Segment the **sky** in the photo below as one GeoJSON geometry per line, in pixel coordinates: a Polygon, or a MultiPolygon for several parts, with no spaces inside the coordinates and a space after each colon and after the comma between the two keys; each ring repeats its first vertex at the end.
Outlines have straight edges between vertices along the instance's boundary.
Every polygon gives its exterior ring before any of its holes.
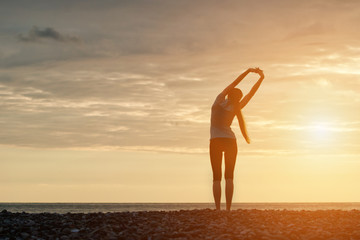
{"type": "MultiPolygon", "coordinates": [[[[140,1],[69,1],[1,1],[0,6],[0,202],[212,202],[212,174],[208,152],[210,119],[210,108],[216,96],[239,75],[250,67],[259,67],[264,70],[265,78],[259,90],[243,111],[252,144],[246,144],[235,121],[232,126],[238,140],[238,156],[235,170],[233,202],[360,202],[358,187],[360,164],[360,79],[360,32],[357,24],[360,20],[360,2],[351,0],[267,1],[176,1],[170,0],[140,1]]],[[[238,86],[246,94],[259,77],[252,72],[238,86]]]]}

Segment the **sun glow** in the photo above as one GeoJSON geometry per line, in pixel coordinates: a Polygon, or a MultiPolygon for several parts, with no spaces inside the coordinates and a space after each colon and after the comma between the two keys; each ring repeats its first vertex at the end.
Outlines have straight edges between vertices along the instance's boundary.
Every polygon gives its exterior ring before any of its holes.
{"type": "Polygon", "coordinates": [[[317,121],[308,125],[309,133],[311,141],[311,144],[318,145],[326,146],[329,147],[332,139],[333,137],[333,127],[331,123],[330,122],[322,121],[317,121]]]}
{"type": "Polygon", "coordinates": [[[314,136],[318,138],[327,138],[329,136],[331,129],[330,124],[326,122],[317,122],[313,124],[310,128],[313,132],[314,136]]]}

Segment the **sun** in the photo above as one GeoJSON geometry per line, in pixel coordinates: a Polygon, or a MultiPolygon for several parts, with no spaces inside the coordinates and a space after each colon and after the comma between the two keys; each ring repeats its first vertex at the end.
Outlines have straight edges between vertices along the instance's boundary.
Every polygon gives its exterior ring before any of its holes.
{"type": "Polygon", "coordinates": [[[331,123],[327,121],[314,121],[308,125],[309,134],[311,139],[311,142],[314,144],[326,144],[330,143],[333,136],[332,135],[333,131],[332,130],[333,128],[331,123]]]}
{"type": "Polygon", "coordinates": [[[331,129],[329,125],[330,125],[329,123],[325,122],[316,122],[310,127],[313,129],[314,133],[315,136],[319,138],[325,138],[329,136],[331,129]]]}

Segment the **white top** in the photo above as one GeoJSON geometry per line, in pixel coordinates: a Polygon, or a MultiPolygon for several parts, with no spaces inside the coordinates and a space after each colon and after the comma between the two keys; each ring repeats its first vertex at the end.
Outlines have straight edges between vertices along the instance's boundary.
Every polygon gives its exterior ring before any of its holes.
{"type": "Polygon", "coordinates": [[[211,120],[210,135],[210,139],[217,138],[229,138],[236,139],[235,135],[230,127],[234,118],[235,114],[234,107],[231,105],[227,106],[228,100],[226,99],[224,94],[219,94],[213,104],[211,110],[211,120]]]}

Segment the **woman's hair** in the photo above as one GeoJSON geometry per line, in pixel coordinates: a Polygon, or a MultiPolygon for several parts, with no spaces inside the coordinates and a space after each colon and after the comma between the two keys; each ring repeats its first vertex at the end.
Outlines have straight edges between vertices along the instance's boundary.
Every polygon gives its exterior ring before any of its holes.
{"type": "Polygon", "coordinates": [[[230,102],[234,103],[238,103],[241,99],[243,95],[242,91],[241,90],[237,88],[234,88],[230,90],[228,94],[228,98],[230,102]]]}

